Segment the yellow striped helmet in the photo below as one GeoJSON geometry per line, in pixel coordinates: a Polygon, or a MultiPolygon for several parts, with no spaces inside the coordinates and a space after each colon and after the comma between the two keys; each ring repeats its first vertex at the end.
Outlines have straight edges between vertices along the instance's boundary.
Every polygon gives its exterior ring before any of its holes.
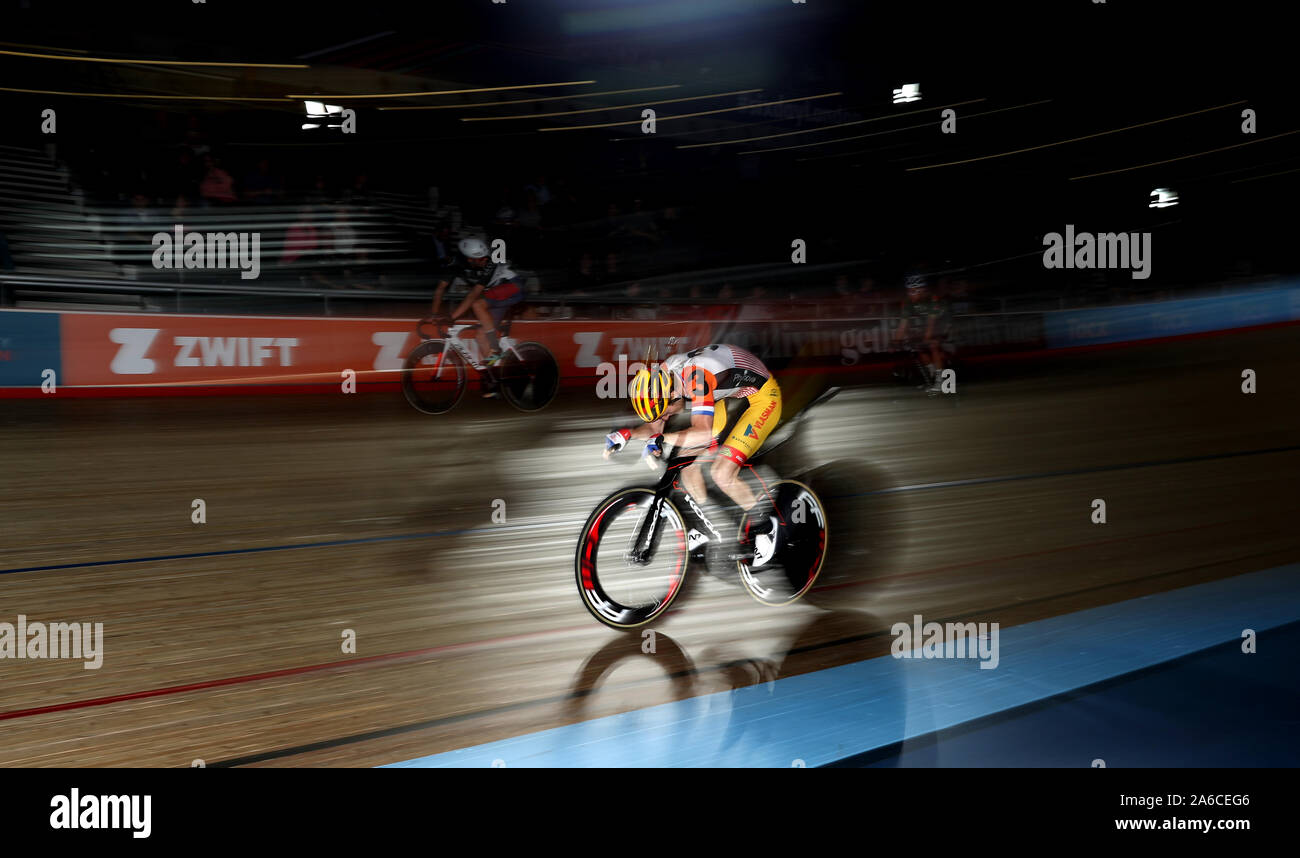
{"type": "Polygon", "coordinates": [[[629,397],[636,413],[644,422],[653,422],[663,414],[672,397],[673,391],[672,375],[660,367],[652,369],[642,369],[636,373],[629,389],[629,397]]]}

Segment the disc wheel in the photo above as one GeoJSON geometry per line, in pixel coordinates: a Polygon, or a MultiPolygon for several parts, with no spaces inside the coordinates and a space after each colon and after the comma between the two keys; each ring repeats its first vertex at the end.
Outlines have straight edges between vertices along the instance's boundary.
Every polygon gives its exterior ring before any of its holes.
{"type": "MultiPolygon", "coordinates": [[[[797,480],[783,480],[769,486],[775,513],[778,519],[776,548],[766,563],[755,565],[756,557],[736,560],[741,582],[756,600],[770,606],[788,605],[798,600],[812,588],[821,570],[827,551],[828,524],[824,505],[811,488],[797,480]]],[[[753,523],[747,513],[740,520],[738,541],[743,541],[753,523]]]]}
{"type": "Polygon", "coordinates": [[[537,411],[547,406],[555,397],[559,384],[559,371],[557,362],[548,349],[537,342],[525,342],[506,352],[496,366],[497,376],[503,398],[518,410],[526,412],[537,411]]]}

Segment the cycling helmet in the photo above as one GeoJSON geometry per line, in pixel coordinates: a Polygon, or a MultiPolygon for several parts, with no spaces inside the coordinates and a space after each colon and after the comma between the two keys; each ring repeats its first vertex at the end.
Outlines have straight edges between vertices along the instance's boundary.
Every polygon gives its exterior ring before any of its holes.
{"type": "Polygon", "coordinates": [[[489,249],[486,243],[482,239],[476,238],[466,238],[459,241],[458,247],[459,252],[467,259],[483,258],[489,256],[489,249]]]}
{"type": "Polygon", "coordinates": [[[906,288],[909,292],[925,290],[928,288],[928,279],[926,276],[917,274],[908,276],[905,281],[906,288]]]}
{"type": "Polygon", "coordinates": [[[673,396],[673,375],[661,366],[653,369],[642,369],[636,373],[629,389],[629,395],[635,412],[644,422],[653,422],[662,416],[673,396]]]}

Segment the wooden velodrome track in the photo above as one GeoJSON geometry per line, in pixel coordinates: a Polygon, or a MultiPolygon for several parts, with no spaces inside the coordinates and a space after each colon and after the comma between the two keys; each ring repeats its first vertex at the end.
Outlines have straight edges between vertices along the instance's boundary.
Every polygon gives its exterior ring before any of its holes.
{"type": "Polygon", "coordinates": [[[439,418],[418,415],[397,395],[81,400],[53,397],[0,404],[0,620],[104,622],[103,667],[86,671],[81,661],[0,660],[0,764],[13,766],[343,765],[383,764],[884,654],[890,625],[916,614],[1014,624],[1300,559],[1295,480],[1300,471],[1296,326],[1100,352],[991,374],[954,402],[881,387],[847,391],[808,422],[786,467],[823,464],[814,483],[832,509],[832,555],[811,603],[774,611],[721,581],[698,575],[672,614],[658,624],[658,654],[640,655],[640,638],[607,631],[584,612],[574,588],[572,564],[578,528],[598,499],[642,474],[639,464],[602,463],[599,451],[616,406],[561,401],[536,416],[469,396],[456,413],[439,418]],[[1259,374],[1259,393],[1243,395],[1239,375],[1248,366],[1259,374]],[[1092,499],[1107,500],[1108,523],[1090,522],[1092,499]],[[190,523],[194,498],[207,502],[207,524],[190,523]],[[506,523],[491,522],[495,499],[506,502],[506,523]],[[356,633],[356,653],[341,650],[346,628],[356,633]]]}

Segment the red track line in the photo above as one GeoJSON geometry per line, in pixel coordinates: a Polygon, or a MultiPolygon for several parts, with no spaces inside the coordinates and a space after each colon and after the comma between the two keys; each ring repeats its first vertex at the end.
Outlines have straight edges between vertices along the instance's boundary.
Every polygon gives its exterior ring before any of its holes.
{"type": "MultiPolygon", "coordinates": [[[[579,630],[596,631],[592,625],[573,626],[437,646],[302,666],[199,682],[5,712],[0,712],[0,721],[111,704],[316,672],[382,662],[391,662],[468,648],[501,643],[545,635],[565,634],[579,630]]],[[[880,583],[888,580],[906,578],[966,567],[1094,547],[1109,544],[1234,524],[1245,519],[1182,528],[1094,542],[942,566],[865,581],[858,581],[812,588],[814,593],[849,587],[880,583]]]]}
{"type": "Polygon", "coordinates": [[[491,638],[480,641],[464,642],[302,666],[133,692],[32,708],[0,712],[0,720],[5,720],[117,703],[264,680],[373,663],[405,660],[470,647],[505,642],[548,634],[566,633],[581,629],[593,630],[590,625],[579,626],[491,638]]]}

